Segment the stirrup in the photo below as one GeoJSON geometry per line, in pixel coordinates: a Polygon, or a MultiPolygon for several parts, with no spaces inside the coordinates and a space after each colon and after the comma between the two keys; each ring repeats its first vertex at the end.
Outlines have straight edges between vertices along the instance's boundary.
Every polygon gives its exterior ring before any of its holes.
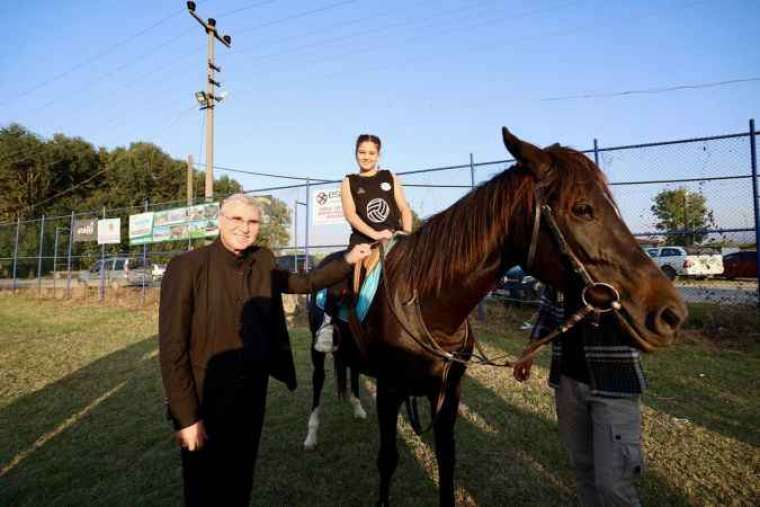
{"type": "Polygon", "coordinates": [[[316,332],[316,339],[314,345],[314,350],[321,353],[332,353],[338,349],[334,345],[333,337],[334,333],[333,327],[330,316],[325,313],[323,322],[319,329],[316,332]]]}

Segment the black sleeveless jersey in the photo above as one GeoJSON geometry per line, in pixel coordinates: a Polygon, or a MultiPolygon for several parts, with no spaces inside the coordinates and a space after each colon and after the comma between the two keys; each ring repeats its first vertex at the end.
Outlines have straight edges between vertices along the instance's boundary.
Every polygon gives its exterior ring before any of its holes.
{"type": "MultiPolygon", "coordinates": [[[[387,170],[380,170],[375,175],[367,177],[356,174],[348,175],[349,184],[357,215],[369,226],[377,231],[387,229],[394,231],[401,229],[401,214],[395,199],[393,174],[387,170]]],[[[352,246],[358,243],[374,241],[353,227],[349,243],[352,246]]]]}

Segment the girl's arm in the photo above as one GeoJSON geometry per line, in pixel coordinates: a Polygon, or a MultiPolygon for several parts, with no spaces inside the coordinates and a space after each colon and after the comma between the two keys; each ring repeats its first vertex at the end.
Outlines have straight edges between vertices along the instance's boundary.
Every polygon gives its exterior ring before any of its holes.
{"type": "Polygon", "coordinates": [[[407,233],[412,233],[412,213],[405,197],[402,185],[394,173],[393,175],[394,185],[394,198],[401,213],[402,227],[403,231],[407,233]]]}
{"type": "Polygon", "coordinates": [[[341,183],[341,200],[344,216],[349,223],[358,231],[375,240],[381,239],[381,236],[374,229],[369,226],[360,218],[356,212],[355,204],[350,189],[350,184],[348,179],[346,176],[341,183]]]}

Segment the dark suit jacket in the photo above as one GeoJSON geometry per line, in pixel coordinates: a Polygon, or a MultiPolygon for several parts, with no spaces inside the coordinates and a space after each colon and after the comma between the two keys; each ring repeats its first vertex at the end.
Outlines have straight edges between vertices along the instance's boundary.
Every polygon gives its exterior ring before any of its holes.
{"type": "MultiPolygon", "coordinates": [[[[159,357],[163,382],[171,416],[177,428],[184,428],[202,418],[202,399],[209,386],[205,384],[208,364],[214,357],[236,355],[243,356],[243,337],[218,336],[208,325],[209,306],[216,303],[208,300],[208,281],[212,244],[175,257],[168,265],[162,284],[159,317],[159,357]]],[[[244,309],[242,335],[247,327],[255,327],[255,334],[268,337],[270,351],[267,358],[267,366],[271,376],[285,383],[291,391],[296,388],[294,365],[281,299],[281,293],[309,293],[337,282],[349,275],[351,266],[342,258],[308,274],[296,274],[277,269],[273,253],[265,248],[255,246],[251,254],[253,258],[251,299],[244,309]]]]}

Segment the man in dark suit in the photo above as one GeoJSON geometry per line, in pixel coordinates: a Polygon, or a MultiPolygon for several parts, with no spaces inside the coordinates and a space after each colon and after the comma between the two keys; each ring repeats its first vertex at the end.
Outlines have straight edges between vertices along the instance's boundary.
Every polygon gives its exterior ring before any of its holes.
{"type": "Polygon", "coordinates": [[[345,278],[353,265],[369,254],[369,245],[357,245],[342,258],[308,274],[296,274],[277,269],[272,251],[254,245],[259,229],[260,213],[254,201],[243,193],[226,198],[221,207],[219,222],[220,237],[211,244],[175,257],[169,264],[163,280],[159,316],[160,365],[170,416],[175,426],[177,443],[181,448],[185,501],[187,505],[209,505],[240,506],[249,504],[255,462],[263,422],[269,375],[283,382],[292,390],[296,387],[295,372],[281,299],[281,293],[309,293],[345,278]]]}

